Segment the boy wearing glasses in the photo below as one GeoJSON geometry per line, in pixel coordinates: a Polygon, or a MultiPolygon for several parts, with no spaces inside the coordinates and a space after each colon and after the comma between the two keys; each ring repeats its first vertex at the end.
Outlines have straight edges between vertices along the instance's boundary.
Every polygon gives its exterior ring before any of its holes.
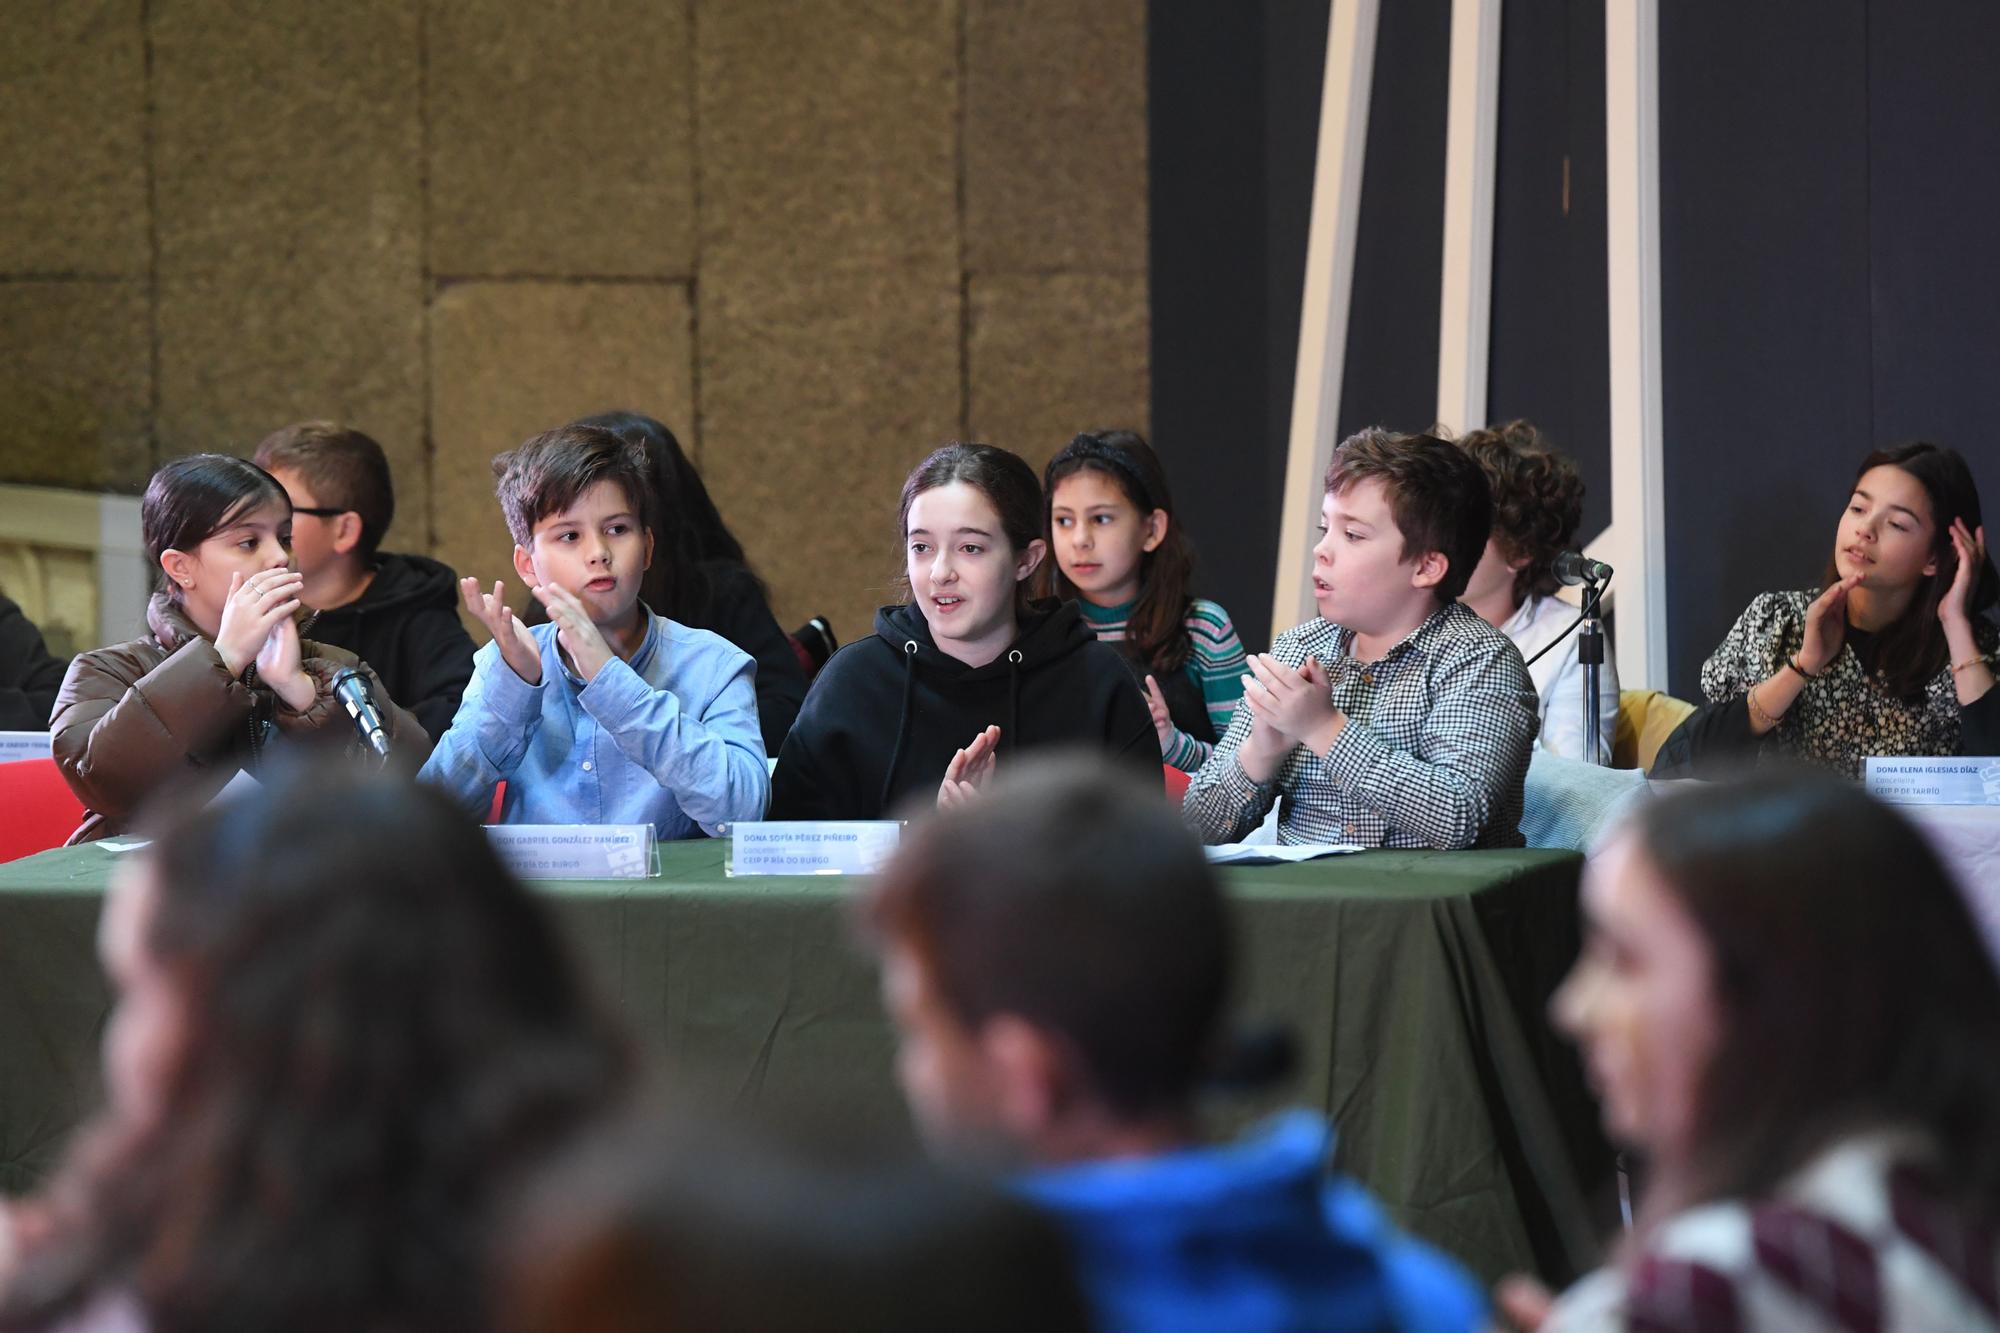
{"type": "Polygon", "coordinates": [[[351,651],[374,667],[391,698],[414,714],[429,736],[440,737],[448,729],[472,673],[474,644],[458,614],[457,580],[453,569],[425,556],[381,553],[377,548],[395,513],[389,465],[379,444],[361,432],[325,421],[289,425],[264,439],[252,459],[280,483],[293,501],[293,558],[305,584],[300,599],[316,612],[311,638],[351,651]]]}

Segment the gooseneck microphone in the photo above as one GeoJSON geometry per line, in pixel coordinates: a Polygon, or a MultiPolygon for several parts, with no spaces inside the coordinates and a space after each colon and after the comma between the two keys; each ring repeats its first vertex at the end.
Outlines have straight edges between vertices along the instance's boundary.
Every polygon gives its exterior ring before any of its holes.
{"type": "Polygon", "coordinates": [[[375,703],[367,678],[354,668],[342,668],[333,679],[333,693],[351,717],[364,744],[377,756],[386,760],[389,754],[389,743],[381,715],[375,703]]]}
{"type": "Polygon", "coordinates": [[[1612,567],[1600,561],[1592,559],[1577,551],[1563,551],[1554,560],[1553,571],[1557,579],[1566,586],[1577,586],[1586,583],[1604,583],[1609,581],[1613,573],[1612,567]]]}

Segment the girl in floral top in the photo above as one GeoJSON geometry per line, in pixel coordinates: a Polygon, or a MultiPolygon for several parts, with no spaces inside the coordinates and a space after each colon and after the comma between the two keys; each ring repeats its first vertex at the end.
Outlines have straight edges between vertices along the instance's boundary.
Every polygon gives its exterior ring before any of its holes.
{"type": "Polygon", "coordinates": [[[1654,776],[1702,775],[1719,760],[1773,751],[1856,777],[1870,755],[2000,754],[2000,698],[1993,690],[1996,629],[1981,613],[1994,603],[2000,584],[1987,554],[1977,489],[1965,461],[1953,450],[1919,442],[1865,458],[1840,521],[1822,589],[1762,594],[1754,600],[1700,673],[1707,704],[1682,724],[1662,749],[1654,776]]]}

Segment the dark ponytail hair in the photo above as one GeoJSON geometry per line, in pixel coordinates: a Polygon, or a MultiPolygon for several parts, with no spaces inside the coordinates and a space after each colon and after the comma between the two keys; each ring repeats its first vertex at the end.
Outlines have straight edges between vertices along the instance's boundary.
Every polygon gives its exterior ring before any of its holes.
{"type": "Polygon", "coordinates": [[[250,510],[268,503],[282,504],[289,513],[290,497],[276,479],[255,464],[231,455],[208,453],[178,459],[159,468],[151,478],[142,503],[142,535],[156,587],[178,601],[182,590],[164,575],[159,559],[169,550],[190,552],[250,510]]]}
{"type": "Polygon", "coordinates": [[[1054,490],[1061,480],[1085,470],[1096,471],[1115,482],[1143,519],[1157,509],[1170,517],[1166,533],[1156,550],[1141,555],[1138,595],[1128,621],[1127,636],[1144,662],[1156,672],[1167,673],[1181,669],[1193,648],[1185,621],[1190,603],[1194,553],[1179,524],[1173,521],[1173,503],[1163,465],[1143,437],[1129,429],[1079,434],[1051,459],[1044,473],[1043,534],[1051,545],[1051,556],[1045,561],[1038,585],[1043,593],[1073,600],[1080,595],[1053,557],[1052,508],[1054,490]]]}
{"type": "MultiPolygon", "coordinates": [[[[989,444],[950,442],[934,451],[907,476],[900,497],[898,525],[899,540],[907,541],[910,509],[917,497],[927,491],[961,481],[981,492],[998,513],[1003,533],[1014,553],[1020,553],[1041,537],[1042,491],[1030,466],[1015,453],[989,444]]],[[[1015,584],[1015,613],[1025,612],[1031,599],[1031,578],[1015,584]]]]}
{"type": "MultiPolygon", "coordinates": [[[[1876,670],[1885,688],[1900,698],[1921,695],[1933,677],[1947,665],[1949,650],[1936,609],[1955,577],[1958,559],[1950,535],[1953,519],[1962,519],[1975,533],[1983,522],[1975,480],[1963,457],[1954,450],[1922,441],[1868,454],[1855,473],[1856,481],[1876,466],[1892,466],[1907,472],[1923,486],[1931,503],[1933,527],[1931,554],[1937,563],[1937,573],[1923,577],[1902,616],[1877,634],[1876,670]]],[[[1991,558],[1983,561],[1967,610],[1975,616],[1993,604],[2000,591],[1991,558]]],[[[1826,588],[1840,579],[1831,556],[1821,582],[1826,588]]]]}

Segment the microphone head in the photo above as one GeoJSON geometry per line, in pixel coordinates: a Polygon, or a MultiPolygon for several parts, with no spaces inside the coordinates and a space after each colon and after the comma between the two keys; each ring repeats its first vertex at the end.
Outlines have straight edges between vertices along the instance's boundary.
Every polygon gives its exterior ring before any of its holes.
{"type": "Polygon", "coordinates": [[[1612,577],[1612,567],[1600,561],[1592,559],[1577,551],[1563,551],[1554,560],[1553,571],[1557,579],[1566,586],[1576,586],[1586,583],[1605,583],[1612,577]]]}

